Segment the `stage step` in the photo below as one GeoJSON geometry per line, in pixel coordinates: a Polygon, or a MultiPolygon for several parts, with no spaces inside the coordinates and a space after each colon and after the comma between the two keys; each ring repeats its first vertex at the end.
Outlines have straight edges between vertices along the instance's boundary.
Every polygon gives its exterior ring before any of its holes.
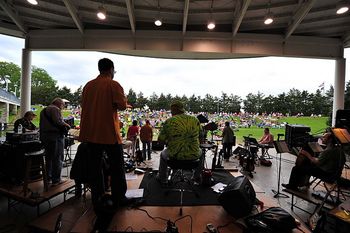
{"type": "Polygon", "coordinates": [[[71,230],[80,218],[88,211],[91,204],[90,198],[88,198],[85,201],[83,197],[77,198],[73,196],[73,197],[69,199],[63,203],[53,208],[48,212],[37,218],[28,225],[30,232],[53,232],[55,227],[56,222],[59,215],[61,213],[63,214],[62,219],[62,226],[61,233],[71,232],[71,230]]]}

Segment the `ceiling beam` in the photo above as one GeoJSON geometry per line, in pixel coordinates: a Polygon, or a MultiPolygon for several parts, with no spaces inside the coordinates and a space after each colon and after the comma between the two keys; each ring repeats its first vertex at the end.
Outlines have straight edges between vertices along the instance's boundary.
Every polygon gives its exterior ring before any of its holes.
{"type": "Polygon", "coordinates": [[[297,11],[293,17],[292,21],[288,27],[285,34],[285,39],[287,39],[295,30],[301,22],[306,16],[311,9],[314,4],[317,0],[310,0],[306,2],[297,10],[297,11]]]}
{"type": "Polygon", "coordinates": [[[125,0],[126,2],[127,10],[130,24],[132,32],[133,32],[134,35],[136,30],[135,27],[135,18],[134,9],[134,5],[132,0],[125,0]]]}
{"type": "Polygon", "coordinates": [[[71,16],[77,27],[82,34],[84,33],[84,30],[83,25],[77,13],[77,9],[76,8],[71,1],[72,0],[63,0],[63,1],[71,16]]]}
{"type": "Polygon", "coordinates": [[[0,34],[22,38],[26,37],[25,36],[25,34],[21,31],[20,31],[16,25],[7,23],[0,22],[0,34]]]}
{"type": "Polygon", "coordinates": [[[27,30],[25,26],[22,21],[15,12],[12,11],[10,6],[4,1],[0,1],[0,6],[12,20],[22,32],[27,33],[27,30]]]}
{"type": "Polygon", "coordinates": [[[182,34],[184,35],[186,31],[188,17],[189,7],[189,0],[185,0],[184,7],[183,17],[183,21],[182,34]]]}
{"type": "Polygon", "coordinates": [[[158,31],[160,30],[147,31],[139,30],[134,34],[129,30],[91,30],[85,29],[83,38],[78,30],[58,30],[31,30],[28,35],[28,48],[34,51],[41,50],[53,50],[95,51],[112,52],[123,54],[132,54],[142,56],[174,58],[186,58],[197,59],[246,57],[267,56],[299,57],[318,58],[335,59],[343,56],[343,40],[318,37],[298,36],[292,36],[285,42],[283,35],[254,34],[246,33],[238,33],[236,37],[232,38],[232,32],[227,33],[211,32],[195,32],[187,31],[184,37],[181,31],[158,31]]]}
{"type": "Polygon", "coordinates": [[[349,48],[350,46],[350,31],[347,33],[346,34],[343,39],[344,43],[344,48],[349,48]]]}
{"type": "Polygon", "coordinates": [[[243,2],[241,6],[240,11],[238,11],[238,15],[235,15],[235,18],[233,24],[233,36],[236,36],[239,28],[242,22],[244,16],[250,4],[251,0],[243,0],[243,2]]]}

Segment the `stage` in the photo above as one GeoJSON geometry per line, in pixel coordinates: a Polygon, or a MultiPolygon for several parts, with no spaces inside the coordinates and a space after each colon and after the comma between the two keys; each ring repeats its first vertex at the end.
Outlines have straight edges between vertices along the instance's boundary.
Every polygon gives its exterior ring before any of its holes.
{"type": "MultiPolygon", "coordinates": [[[[116,211],[109,227],[109,231],[114,232],[121,232],[132,231],[136,232],[147,231],[165,231],[168,219],[175,223],[179,232],[188,232],[199,233],[206,232],[206,223],[212,223],[215,227],[227,225],[219,230],[223,233],[227,232],[242,232],[242,229],[235,223],[235,219],[226,212],[221,205],[189,206],[183,207],[183,215],[179,216],[179,206],[141,206],[134,208],[122,208],[116,211]],[[147,216],[147,213],[154,218],[147,216]]],[[[63,213],[62,224],[63,222],[63,228],[61,232],[91,232],[96,217],[91,207],[90,202],[85,202],[83,198],[77,199],[74,198],[54,208],[47,213],[38,218],[30,224],[30,229],[45,230],[47,231],[53,228],[59,213],[63,213]],[[76,219],[74,226],[72,222],[76,219]],[[73,226],[68,230],[68,226],[73,226]],[[77,216],[81,213],[81,216],[77,216]]],[[[257,196],[264,204],[264,209],[275,206],[279,206],[276,200],[264,194],[263,190],[253,183],[254,188],[257,196]]],[[[128,180],[128,189],[138,189],[144,175],[137,175],[137,179],[133,180],[128,180]]],[[[232,176],[237,176],[242,175],[238,172],[232,172],[232,176]]],[[[309,232],[306,227],[301,227],[305,232],[309,232]]]]}
{"type": "Polygon", "coordinates": [[[8,198],[8,209],[9,209],[19,203],[25,204],[37,208],[37,215],[40,215],[40,206],[42,203],[50,201],[53,198],[63,193],[65,201],[66,193],[74,188],[75,184],[73,180],[67,179],[63,183],[56,186],[49,186],[48,191],[44,192],[43,181],[39,180],[33,182],[28,185],[29,191],[25,197],[23,193],[23,189],[22,185],[15,185],[0,183],[0,194],[8,198]]]}

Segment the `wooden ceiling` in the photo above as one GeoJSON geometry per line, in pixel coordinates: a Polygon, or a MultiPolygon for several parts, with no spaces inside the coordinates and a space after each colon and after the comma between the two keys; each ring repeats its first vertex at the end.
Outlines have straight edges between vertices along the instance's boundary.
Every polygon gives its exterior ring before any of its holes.
{"type": "MultiPolygon", "coordinates": [[[[25,0],[0,0],[0,33],[25,38],[36,38],[40,36],[46,38],[57,33],[70,31],[74,35],[78,34],[82,37],[99,31],[103,34],[114,33],[127,35],[130,40],[136,40],[140,34],[157,35],[171,39],[173,35],[183,40],[190,37],[204,35],[218,41],[224,34],[226,39],[234,40],[238,38],[243,38],[247,35],[256,35],[256,39],[278,37],[284,43],[291,41],[293,37],[301,37],[305,41],[315,38],[336,40],[342,44],[342,48],[350,47],[350,12],[340,15],[335,14],[338,0],[209,0],[64,0],[37,0],[39,4],[35,6],[30,4],[25,0]],[[97,19],[96,12],[101,5],[107,10],[107,19],[103,21],[97,19]],[[274,15],[274,22],[266,26],[263,21],[268,11],[274,15]],[[211,18],[216,24],[214,31],[209,31],[206,25],[211,18]],[[154,26],[154,20],[158,17],[162,18],[163,23],[161,27],[154,26]]],[[[53,45],[41,47],[34,41],[27,46],[39,49],[52,49],[53,45]]],[[[63,49],[74,49],[66,46],[63,49]]],[[[179,49],[184,50],[182,44],[179,49]]],[[[88,46],[92,50],[95,46],[88,46]]],[[[98,50],[103,50],[98,45],[98,50]]],[[[57,49],[62,49],[58,45],[57,49]]],[[[104,50],[108,50],[108,46],[104,50]]]]}

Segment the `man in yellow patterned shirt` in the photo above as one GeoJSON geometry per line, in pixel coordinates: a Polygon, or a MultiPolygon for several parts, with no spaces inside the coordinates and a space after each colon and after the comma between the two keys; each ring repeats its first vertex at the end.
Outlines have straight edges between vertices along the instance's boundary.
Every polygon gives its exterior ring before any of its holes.
{"type": "MultiPolygon", "coordinates": [[[[166,143],[167,147],[161,152],[160,159],[158,178],[162,184],[167,182],[167,163],[168,159],[181,160],[194,160],[199,158],[203,159],[201,156],[200,147],[200,143],[199,139],[201,130],[200,121],[195,117],[185,114],[183,103],[179,101],[174,101],[171,105],[171,111],[172,117],[165,121],[159,135],[158,140],[166,143]]],[[[195,180],[199,180],[201,172],[203,168],[203,161],[201,161],[200,165],[195,171],[193,177],[195,180]]]]}

